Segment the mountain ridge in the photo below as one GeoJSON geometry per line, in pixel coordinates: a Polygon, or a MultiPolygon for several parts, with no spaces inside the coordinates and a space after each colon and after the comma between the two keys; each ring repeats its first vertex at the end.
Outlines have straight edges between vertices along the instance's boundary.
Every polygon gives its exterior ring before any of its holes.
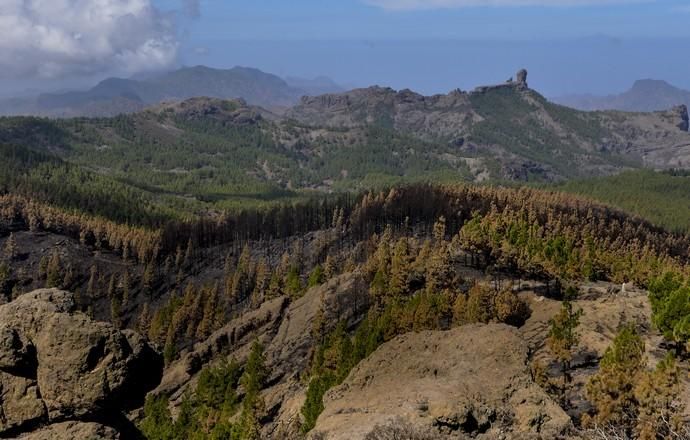
{"type": "Polygon", "coordinates": [[[217,69],[199,65],[191,67],[185,67],[143,79],[106,78],[88,90],[47,93],[27,98],[11,98],[0,100],[0,115],[27,115],[57,117],[104,117],[140,111],[147,107],[169,100],[182,100],[203,96],[226,99],[241,98],[252,104],[259,105],[269,108],[278,107],[288,107],[296,103],[305,94],[339,91],[343,90],[329,79],[322,77],[312,80],[293,80],[293,85],[275,75],[253,68],[236,66],[230,69],[217,69]],[[302,87],[295,86],[295,81],[302,87]]]}
{"type": "Polygon", "coordinates": [[[604,96],[585,94],[567,95],[553,98],[554,102],[582,110],[590,111],[599,110],[616,110],[634,112],[645,112],[666,110],[679,105],[690,106],[690,92],[672,85],[664,80],[648,79],[641,79],[634,82],[631,88],[623,93],[604,96]]]}

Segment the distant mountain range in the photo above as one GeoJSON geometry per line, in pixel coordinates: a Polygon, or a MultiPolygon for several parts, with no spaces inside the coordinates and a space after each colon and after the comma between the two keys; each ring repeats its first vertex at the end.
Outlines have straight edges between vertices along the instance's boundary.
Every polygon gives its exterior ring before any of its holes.
{"type": "Polygon", "coordinates": [[[662,80],[645,79],[636,81],[631,89],[621,94],[605,96],[585,95],[571,95],[553,98],[554,102],[581,110],[616,110],[636,112],[643,112],[667,110],[682,104],[690,107],[690,92],[676,87],[662,80]]]}
{"type": "Polygon", "coordinates": [[[0,115],[30,115],[60,117],[93,116],[108,116],[139,111],[146,107],[166,101],[182,100],[194,97],[208,97],[225,99],[242,98],[250,104],[269,108],[286,107],[293,105],[304,95],[314,95],[343,91],[340,87],[328,78],[320,77],[312,80],[296,78],[285,80],[275,75],[251,68],[237,67],[228,70],[216,69],[202,66],[184,68],[145,79],[133,79],[111,78],[104,80],[89,90],[41,94],[37,96],[12,98],[0,100],[0,115]]]}

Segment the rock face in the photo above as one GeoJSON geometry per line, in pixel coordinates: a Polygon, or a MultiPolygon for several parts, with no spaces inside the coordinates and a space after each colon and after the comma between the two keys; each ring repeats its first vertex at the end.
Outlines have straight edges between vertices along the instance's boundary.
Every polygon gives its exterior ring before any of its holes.
{"type": "Polygon", "coordinates": [[[499,438],[550,439],[557,438],[570,429],[570,418],[531,378],[528,368],[528,348],[517,329],[503,325],[493,324],[464,326],[445,332],[426,332],[405,334],[385,344],[353,370],[344,383],[328,392],[324,399],[325,410],[321,415],[312,434],[313,438],[321,436],[330,440],[361,439],[387,425],[408,425],[411,432],[434,432],[434,436],[422,438],[499,438]]]}
{"type": "MultiPolygon", "coordinates": [[[[115,417],[122,410],[138,406],[146,392],[158,383],[162,370],[162,359],[139,335],[130,331],[119,331],[110,324],[95,322],[84,314],[77,312],[72,294],[54,289],[45,289],[26,294],[8,304],[0,306],[0,435],[18,435],[23,432],[32,431],[43,425],[69,421],[115,417]]],[[[71,434],[50,434],[51,439],[76,438],[71,434]]],[[[59,432],[72,432],[63,425],[59,432]]]]}

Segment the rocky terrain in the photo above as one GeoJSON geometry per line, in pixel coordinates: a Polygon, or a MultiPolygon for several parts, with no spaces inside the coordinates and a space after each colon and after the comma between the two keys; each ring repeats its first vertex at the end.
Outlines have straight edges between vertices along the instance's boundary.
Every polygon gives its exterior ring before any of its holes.
{"type": "MultiPolygon", "coordinates": [[[[325,408],[309,438],[318,439],[352,439],[387,438],[399,428],[398,438],[413,438],[411,432],[423,439],[470,438],[493,439],[587,439],[589,434],[575,430],[571,418],[583,414],[584,385],[595,371],[594,367],[622,324],[634,323],[644,329],[647,354],[653,364],[663,357],[661,336],[653,330],[650,321],[651,312],[645,291],[634,289],[624,292],[609,283],[583,284],[580,288],[582,299],[575,304],[584,311],[576,357],[573,389],[569,397],[575,405],[568,413],[535,381],[531,371],[534,362],[539,361],[551,366],[554,377],[558,377],[558,365],[546,346],[550,320],[558,311],[561,303],[534,293],[539,284],[526,283],[521,290],[532,311],[530,319],[520,328],[497,324],[463,326],[447,331],[430,331],[405,334],[383,345],[351,372],[344,383],[328,392],[323,400],[325,408]]],[[[338,320],[344,320],[350,328],[362,319],[361,310],[367,310],[367,286],[357,284],[358,276],[346,274],[321,287],[309,290],[304,297],[289,305],[284,298],[274,300],[230,323],[168,367],[154,395],[170,395],[173,407],[180,405],[186,392],[193,389],[202,367],[231,359],[244,361],[252,341],[258,339],[266,346],[267,367],[270,372],[268,386],[262,393],[267,409],[262,438],[297,438],[306,389],[302,376],[309,366],[309,360],[315,345],[311,330],[322,303],[328,328],[332,330],[338,320]]],[[[690,380],[684,380],[683,395],[690,396],[690,380]]]]}
{"type": "Polygon", "coordinates": [[[526,71],[520,71],[516,77],[518,81],[492,86],[479,87],[471,92],[454,91],[447,95],[423,96],[408,90],[398,91],[378,87],[356,90],[342,94],[303,98],[301,103],[287,112],[286,116],[306,124],[338,128],[351,128],[368,124],[385,124],[396,130],[427,141],[442,139],[454,146],[444,157],[449,160],[471,163],[475,170],[483,164],[489,169],[488,156],[503,163],[502,176],[520,180],[533,173],[554,177],[566,171],[557,168],[554,158],[560,156],[586,173],[609,174],[616,168],[640,165],[657,168],[682,167],[690,158],[687,106],[681,105],[669,106],[658,113],[580,112],[552,104],[535,91],[528,88],[526,71]]]}
{"type": "Polygon", "coordinates": [[[82,313],[78,312],[72,294],[54,289],[44,289],[23,295],[15,301],[0,307],[0,437],[37,439],[118,438],[117,432],[126,437],[136,432],[124,416],[124,412],[142,405],[145,393],[159,382],[162,369],[161,356],[139,335],[129,330],[119,331],[110,324],[95,322],[82,313]]]}
{"type": "Polygon", "coordinates": [[[363,439],[378,426],[394,425],[400,423],[442,438],[474,437],[479,438],[497,438],[501,435],[513,438],[556,438],[565,434],[571,426],[570,418],[529,376],[529,349],[517,329],[504,325],[467,325],[445,332],[423,332],[403,335],[384,345],[351,372],[344,384],[329,391],[324,400],[325,409],[319,419],[312,436],[336,440],[363,439]]]}

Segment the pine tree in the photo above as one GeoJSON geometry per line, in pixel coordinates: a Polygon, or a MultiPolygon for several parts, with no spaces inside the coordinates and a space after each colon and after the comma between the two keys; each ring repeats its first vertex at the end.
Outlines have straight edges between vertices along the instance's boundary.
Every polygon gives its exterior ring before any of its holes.
{"type": "Polygon", "coordinates": [[[38,275],[40,279],[46,279],[47,275],[48,266],[50,259],[47,255],[43,255],[39,261],[38,268],[38,275]]]}
{"type": "Polygon", "coordinates": [[[130,297],[130,290],[131,286],[129,272],[126,268],[122,275],[120,282],[120,287],[122,294],[122,303],[123,307],[127,307],[129,303],[130,297]]]}
{"type": "Polygon", "coordinates": [[[289,270],[285,278],[284,284],[286,293],[292,297],[296,298],[300,297],[303,292],[302,282],[299,270],[296,266],[292,266],[289,270]]]}
{"type": "Polygon", "coordinates": [[[433,224],[433,236],[436,243],[438,245],[444,242],[446,233],[446,220],[444,216],[442,216],[433,224]]]}
{"type": "Polygon", "coordinates": [[[269,299],[273,299],[278,297],[284,294],[283,287],[283,280],[281,276],[280,276],[278,272],[274,272],[271,276],[266,297],[269,299]]]}
{"type": "Polygon", "coordinates": [[[256,279],[254,289],[251,296],[252,307],[255,308],[259,307],[263,302],[269,286],[270,278],[270,270],[265,258],[262,257],[259,261],[256,267],[256,279]]]}
{"type": "Polygon", "coordinates": [[[325,278],[324,271],[321,265],[316,265],[313,269],[309,276],[308,281],[308,288],[314,287],[320,285],[324,282],[325,278]]]}
{"type": "Polygon", "coordinates": [[[404,237],[399,239],[395,246],[391,260],[390,279],[388,289],[393,298],[401,297],[409,293],[409,282],[411,270],[411,262],[409,246],[407,238],[404,237]]]}
{"type": "Polygon", "coordinates": [[[168,327],[165,339],[165,344],[163,350],[163,354],[165,365],[169,365],[175,358],[177,354],[176,340],[175,333],[175,323],[171,321],[168,327]]]}
{"type": "Polygon", "coordinates": [[[593,406],[593,414],[582,421],[587,425],[604,426],[609,424],[619,427],[624,430],[627,436],[632,436],[637,422],[638,409],[635,394],[635,388],[646,363],[644,355],[645,348],[644,343],[634,327],[629,324],[620,330],[612,344],[606,351],[600,362],[598,373],[589,380],[586,387],[586,396],[593,406]]]}
{"type": "Polygon", "coordinates": [[[230,292],[230,296],[236,301],[241,301],[251,294],[253,288],[254,274],[254,268],[252,262],[250,249],[248,245],[245,245],[241,253],[234,276],[233,277],[230,292]]]}
{"type": "Polygon", "coordinates": [[[333,278],[338,274],[335,259],[329,253],[326,257],[324,264],[324,276],[327,281],[333,278]]]}
{"type": "Polygon", "coordinates": [[[62,287],[66,289],[70,289],[75,281],[76,277],[72,264],[68,262],[65,268],[64,272],[64,276],[62,282],[60,283],[62,287]]]}
{"type": "Polygon", "coordinates": [[[119,296],[117,292],[111,296],[111,321],[115,327],[120,328],[122,325],[121,318],[122,307],[122,303],[119,296]]]}
{"type": "Polygon", "coordinates": [[[89,279],[87,285],[87,294],[90,299],[95,298],[97,294],[97,290],[98,274],[97,267],[95,264],[91,266],[89,279]]]}
{"type": "Polygon", "coordinates": [[[153,290],[155,282],[155,269],[152,261],[146,265],[141,279],[142,283],[142,290],[146,295],[151,296],[153,295],[153,290]]]}
{"type": "Polygon", "coordinates": [[[15,260],[18,256],[19,252],[14,233],[12,232],[9,236],[5,244],[4,250],[5,258],[10,261],[15,260]]]}
{"type": "Polygon", "coordinates": [[[55,250],[49,260],[46,267],[46,287],[51,288],[60,288],[63,280],[64,276],[62,272],[62,266],[60,258],[57,250],[55,250]]]}
{"type": "Polygon", "coordinates": [[[465,308],[466,312],[464,321],[468,323],[489,323],[495,317],[494,302],[494,293],[489,287],[476,283],[475,283],[469,291],[465,308]]]}
{"type": "Polygon", "coordinates": [[[262,345],[256,340],[253,345],[245,367],[245,371],[240,380],[245,392],[245,397],[242,404],[242,413],[240,414],[238,430],[239,430],[240,438],[250,440],[255,440],[259,439],[260,419],[265,411],[265,404],[260,395],[261,390],[267,377],[268,373],[266,368],[262,345]]]}
{"type": "Polygon", "coordinates": [[[194,258],[194,247],[193,242],[191,238],[188,239],[186,250],[183,259],[183,263],[186,268],[190,268],[192,266],[194,258]]]}
{"type": "Polygon", "coordinates": [[[0,261],[0,294],[7,295],[10,293],[10,288],[11,268],[7,263],[0,261]]]}
{"type": "Polygon", "coordinates": [[[115,276],[115,274],[111,274],[110,280],[108,284],[108,289],[107,293],[109,298],[111,299],[116,296],[117,292],[117,286],[115,276]]]}
{"type": "Polygon", "coordinates": [[[654,371],[643,373],[635,386],[634,394],[638,404],[638,415],[635,430],[640,440],[652,440],[674,438],[674,433],[680,433],[682,422],[681,415],[683,411],[680,385],[680,374],[678,366],[673,356],[669,354],[666,358],[659,363],[654,371]]]}
{"type": "Polygon", "coordinates": [[[202,339],[206,338],[215,330],[217,309],[219,296],[218,287],[217,285],[207,291],[204,305],[202,318],[196,330],[196,337],[202,339]]]}
{"type": "Polygon", "coordinates": [[[151,315],[149,303],[145,302],[143,305],[142,310],[137,321],[137,331],[143,335],[147,335],[150,327],[151,319],[151,315]]]}
{"type": "Polygon", "coordinates": [[[499,292],[495,299],[495,305],[496,319],[500,322],[518,327],[523,325],[530,315],[530,310],[528,304],[524,301],[514,292],[509,287],[499,292]]]}
{"type": "Polygon", "coordinates": [[[556,358],[561,364],[561,368],[563,376],[563,383],[561,389],[561,396],[564,405],[568,405],[566,396],[567,388],[571,380],[570,372],[573,353],[573,349],[576,348],[579,342],[579,335],[577,331],[582,314],[582,310],[574,310],[572,303],[568,298],[563,303],[560,311],[550,322],[550,328],[549,337],[547,343],[550,349],[556,358]]]}
{"type": "Polygon", "coordinates": [[[432,293],[439,293],[445,289],[451,287],[456,283],[453,278],[454,274],[451,266],[449,250],[449,246],[444,242],[440,242],[433,251],[430,258],[427,263],[425,278],[427,292],[432,293]]]}

